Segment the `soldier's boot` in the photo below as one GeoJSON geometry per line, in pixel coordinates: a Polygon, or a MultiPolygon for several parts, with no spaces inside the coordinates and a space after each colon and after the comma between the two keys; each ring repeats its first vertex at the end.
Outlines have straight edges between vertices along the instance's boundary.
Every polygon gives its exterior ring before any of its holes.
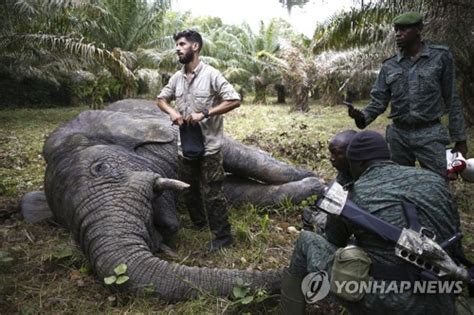
{"type": "Polygon", "coordinates": [[[283,275],[281,291],[280,302],[280,314],[285,315],[289,314],[293,315],[306,314],[306,305],[304,296],[301,289],[301,285],[302,279],[299,277],[293,275],[286,270],[285,270],[283,275]]]}
{"type": "Polygon", "coordinates": [[[209,222],[211,229],[216,238],[206,244],[207,248],[211,253],[212,252],[222,249],[222,248],[231,246],[233,243],[233,238],[231,234],[231,228],[226,216],[223,216],[225,220],[223,220],[216,222],[210,216],[209,222]]]}

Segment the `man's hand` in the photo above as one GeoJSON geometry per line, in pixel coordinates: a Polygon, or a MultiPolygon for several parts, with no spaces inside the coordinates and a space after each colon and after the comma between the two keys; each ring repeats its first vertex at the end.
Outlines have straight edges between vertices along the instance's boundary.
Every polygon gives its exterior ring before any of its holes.
{"type": "Polygon", "coordinates": [[[348,113],[350,117],[354,119],[355,122],[357,127],[360,129],[362,129],[366,127],[364,114],[360,110],[350,106],[348,108],[348,113]]]}
{"type": "Polygon", "coordinates": [[[204,119],[205,118],[203,113],[199,112],[201,113],[193,113],[189,115],[186,119],[186,122],[192,124],[194,124],[204,119]]]}
{"type": "Polygon", "coordinates": [[[169,114],[170,116],[170,118],[173,124],[176,125],[180,126],[184,123],[184,119],[183,119],[182,115],[177,112],[174,111],[169,114]]]}
{"type": "Polygon", "coordinates": [[[456,142],[452,151],[461,153],[463,157],[467,158],[467,154],[468,150],[466,141],[464,140],[465,141],[460,141],[456,142]]]}

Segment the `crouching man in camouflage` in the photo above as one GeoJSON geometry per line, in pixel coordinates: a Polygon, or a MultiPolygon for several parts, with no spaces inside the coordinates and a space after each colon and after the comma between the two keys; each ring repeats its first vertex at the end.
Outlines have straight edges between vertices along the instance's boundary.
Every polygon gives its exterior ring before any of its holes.
{"type": "MultiPolygon", "coordinates": [[[[343,282],[349,283],[374,282],[380,285],[395,282],[395,284],[426,281],[420,269],[395,256],[394,244],[376,235],[347,222],[338,216],[331,215],[331,228],[326,230],[324,236],[303,230],[296,243],[290,265],[283,279],[281,294],[281,309],[283,314],[303,314],[305,310],[305,294],[308,299],[308,291],[303,293],[305,286],[303,279],[310,273],[320,272],[319,280],[314,282],[311,288],[313,297],[319,293],[321,299],[330,291],[351,314],[455,314],[454,293],[440,294],[434,291],[430,294],[416,293],[410,290],[386,292],[383,288],[376,292],[362,292],[355,290],[339,290],[343,282]],[[352,233],[355,237],[356,244],[347,244],[352,233]]],[[[459,216],[452,202],[452,197],[444,179],[433,172],[417,168],[398,165],[391,161],[388,145],[381,135],[373,131],[363,131],[356,134],[348,146],[346,154],[349,161],[351,173],[355,180],[349,198],[358,206],[386,222],[401,228],[408,226],[401,203],[410,203],[416,206],[419,224],[435,233],[437,240],[445,240],[459,230],[459,216]]],[[[460,248],[458,243],[452,248],[460,248]]]]}

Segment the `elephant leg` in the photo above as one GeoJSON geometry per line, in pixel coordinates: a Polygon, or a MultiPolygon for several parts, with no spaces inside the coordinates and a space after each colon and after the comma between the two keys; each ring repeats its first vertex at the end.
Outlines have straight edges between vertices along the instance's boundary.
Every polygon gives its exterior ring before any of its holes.
{"type": "Polygon", "coordinates": [[[226,171],[235,175],[245,178],[251,178],[269,184],[280,184],[300,180],[304,178],[317,176],[309,171],[298,168],[283,162],[279,161],[266,152],[253,147],[242,144],[225,136],[223,144],[224,164],[226,171]]]}
{"type": "Polygon", "coordinates": [[[307,198],[313,195],[322,195],[325,185],[323,181],[316,177],[308,177],[300,180],[278,185],[266,185],[253,180],[232,176],[227,176],[224,182],[224,192],[229,203],[235,205],[249,203],[261,206],[273,205],[281,202],[286,199],[290,199],[293,203],[298,203],[307,198]]]}
{"type": "Polygon", "coordinates": [[[50,219],[54,217],[53,213],[49,207],[44,191],[34,191],[26,194],[22,197],[21,204],[21,213],[26,221],[30,223],[38,223],[45,220],[50,219]]]}

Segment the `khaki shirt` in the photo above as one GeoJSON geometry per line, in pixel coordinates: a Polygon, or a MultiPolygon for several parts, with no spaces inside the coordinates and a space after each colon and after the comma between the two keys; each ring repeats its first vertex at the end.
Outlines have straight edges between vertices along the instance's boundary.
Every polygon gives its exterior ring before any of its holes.
{"type": "MultiPolygon", "coordinates": [[[[176,107],[180,114],[185,118],[194,112],[202,112],[203,109],[208,109],[219,104],[223,101],[228,100],[240,100],[240,96],[220,72],[211,66],[206,64],[201,61],[197,67],[193,71],[191,80],[188,83],[184,67],[179,71],[174,74],[158,96],[169,103],[176,99],[176,107]]],[[[204,137],[205,155],[209,155],[214,154],[220,151],[222,145],[223,131],[223,115],[216,115],[199,122],[204,137]]],[[[178,150],[180,155],[182,155],[180,138],[178,134],[178,150]]]]}
{"type": "Polygon", "coordinates": [[[462,141],[466,139],[464,120],[460,101],[456,91],[455,83],[454,64],[452,56],[449,50],[443,46],[424,44],[420,57],[414,62],[399,53],[392,57],[385,60],[376,82],[371,91],[371,102],[363,111],[367,126],[379,115],[385,111],[390,101],[391,107],[389,117],[395,122],[410,124],[433,121],[447,113],[449,117],[449,131],[452,142],[462,141]]]}

